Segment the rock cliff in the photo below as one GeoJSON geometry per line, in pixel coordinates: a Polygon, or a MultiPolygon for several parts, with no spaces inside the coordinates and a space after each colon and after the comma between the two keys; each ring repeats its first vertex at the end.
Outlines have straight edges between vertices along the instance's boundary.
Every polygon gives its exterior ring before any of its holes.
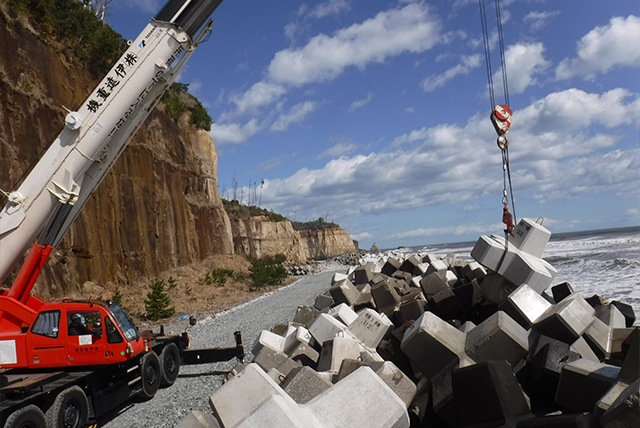
{"type": "Polygon", "coordinates": [[[231,218],[235,251],[256,258],[262,257],[267,255],[284,254],[290,262],[301,264],[309,260],[324,260],[342,254],[356,251],[354,243],[345,230],[338,227],[318,229],[295,230],[289,221],[274,222],[263,216],[257,216],[246,219],[231,218]]]}
{"type": "MultiPolygon", "coordinates": [[[[208,133],[190,126],[185,116],[177,126],[159,107],[153,111],[92,197],[49,261],[35,288],[36,292],[46,297],[58,297],[66,295],[88,280],[101,284],[109,282],[119,284],[140,278],[156,276],[164,270],[201,260],[212,254],[233,254],[233,243],[229,220],[223,208],[217,188],[217,154],[213,140],[208,133]]],[[[0,2],[0,156],[0,189],[11,190],[62,129],[66,112],[63,106],[75,110],[98,82],[65,45],[57,42],[54,37],[32,27],[26,20],[13,15],[4,2],[0,2]]]]}
{"type": "MultiPolygon", "coordinates": [[[[303,263],[310,259],[321,259],[356,250],[344,229],[295,232],[290,222],[273,222],[264,217],[230,222],[217,189],[217,152],[209,133],[189,125],[188,112],[177,123],[167,116],[161,103],[150,115],[96,191],[52,255],[33,291],[47,298],[58,298],[76,294],[87,280],[103,286],[112,283],[111,289],[143,279],[158,277],[163,271],[200,261],[212,255],[240,253],[255,257],[284,253],[293,263],[303,263]]],[[[54,31],[35,27],[9,7],[5,0],[0,0],[0,189],[7,192],[15,189],[63,127],[67,109],[77,109],[101,78],[91,74],[88,65],[78,60],[69,44],[58,41],[54,31]]],[[[16,274],[15,269],[3,285],[10,285],[16,274]]],[[[0,207],[7,199],[0,194],[0,207]]]]}

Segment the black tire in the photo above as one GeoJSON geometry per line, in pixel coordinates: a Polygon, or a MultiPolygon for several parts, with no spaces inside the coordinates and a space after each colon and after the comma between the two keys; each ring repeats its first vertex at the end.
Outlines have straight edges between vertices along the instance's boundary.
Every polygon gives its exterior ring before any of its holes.
{"type": "Polygon", "coordinates": [[[89,407],[87,398],[84,392],[80,387],[76,385],[62,391],[56,398],[53,404],[46,413],[46,419],[48,428],[84,428],[88,420],[88,415],[89,407]]]}
{"type": "Polygon", "coordinates": [[[45,417],[44,413],[35,405],[28,405],[16,411],[9,416],[4,424],[4,428],[47,428],[45,417]]]}
{"type": "Polygon", "coordinates": [[[177,346],[173,343],[166,345],[159,356],[162,381],[162,386],[168,386],[173,385],[177,378],[179,373],[180,363],[180,355],[177,346]]]}
{"type": "Polygon", "coordinates": [[[161,379],[160,363],[157,354],[151,351],[142,356],[140,361],[141,371],[141,384],[142,388],[138,395],[143,398],[148,399],[153,398],[160,385],[161,379]]]}

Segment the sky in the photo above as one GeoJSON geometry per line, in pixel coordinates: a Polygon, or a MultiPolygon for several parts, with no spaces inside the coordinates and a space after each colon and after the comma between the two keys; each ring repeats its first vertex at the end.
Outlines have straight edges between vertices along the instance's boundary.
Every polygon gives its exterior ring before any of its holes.
{"type": "MultiPolygon", "coordinates": [[[[490,119],[491,105],[478,0],[337,0],[305,1],[224,0],[212,16],[214,24],[210,38],[197,49],[178,78],[207,108],[214,121],[211,131],[218,153],[218,180],[221,196],[233,200],[233,181],[237,181],[236,199],[262,206],[296,221],[310,221],[322,217],[343,227],[364,248],[391,248],[477,240],[479,236],[502,232],[504,176],[502,157],[490,119]]],[[[515,216],[540,219],[552,233],[624,227],[640,225],[640,6],[635,0],[500,0],[509,102],[513,117],[508,137],[510,170],[515,216]]],[[[126,38],[134,39],[164,4],[163,0],[112,1],[106,21],[126,38]]],[[[485,0],[495,104],[505,103],[495,2],[485,0]]]]}

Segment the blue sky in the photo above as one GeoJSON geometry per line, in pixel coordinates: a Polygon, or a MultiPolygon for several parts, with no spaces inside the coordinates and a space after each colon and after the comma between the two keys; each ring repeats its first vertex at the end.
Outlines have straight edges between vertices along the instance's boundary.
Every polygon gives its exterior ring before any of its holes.
{"type": "MultiPolygon", "coordinates": [[[[262,206],[300,222],[321,217],[340,224],[366,250],[375,242],[381,248],[476,240],[480,234],[501,233],[503,179],[501,155],[489,117],[490,111],[478,0],[399,1],[355,0],[296,1],[225,0],[213,15],[214,25],[210,39],[198,48],[179,78],[204,103],[215,122],[211,131],[219,154],[218,179],[220,192],[229,199],[234,175],[245,203],[252,185],[262,206]]],[[[513,114],[509,153],[517,217],[544,218],[544,225],[554,233],[640,225],[640,7],[637,0],[501,0],[511,110],[513,114]]],[[[164,0],[113,1],[106,21],[124,36],[133,40],[163,5],[164,0]]],[[[503,103],[494,1],[486,0],[497,103],[503,103]]]]}

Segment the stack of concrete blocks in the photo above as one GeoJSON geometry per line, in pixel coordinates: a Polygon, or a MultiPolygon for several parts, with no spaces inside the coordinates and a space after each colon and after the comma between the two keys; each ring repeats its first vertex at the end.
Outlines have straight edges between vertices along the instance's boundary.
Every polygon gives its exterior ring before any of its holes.
{"type": "Polygon", "coordinates": [[[475,261],[465,261],[452,254],[445,256],[396,254],[370,256],[364,265],[333,277],[329,291],[316,299],[315,307],[299,307],[293,322],[282,335],[262,331],[253,347],[256,365],[251,364],[250,380],[240,381],[245,374],[239,375],[211,397],[215,415],[224,427],[296,427],[407,426],[410,417],[411,427],[456,426],[510,426],[524,428],[556,426],[587,426],[612,428],[640,426],[639,382],[640,374],[640,327],[634,327],[635,315],[631,307],[620,302],[607,303],[597,296],[585,299],[564,282],[551,288],[553,298],[546,291],[557,271],[540,258],[551,234],[531,220],[520,221],[505,253],[505,241],[498,237],[480,237],[472,252],[475,261]],[[227,409],[244,400],[242,405],[227,409]]]}

